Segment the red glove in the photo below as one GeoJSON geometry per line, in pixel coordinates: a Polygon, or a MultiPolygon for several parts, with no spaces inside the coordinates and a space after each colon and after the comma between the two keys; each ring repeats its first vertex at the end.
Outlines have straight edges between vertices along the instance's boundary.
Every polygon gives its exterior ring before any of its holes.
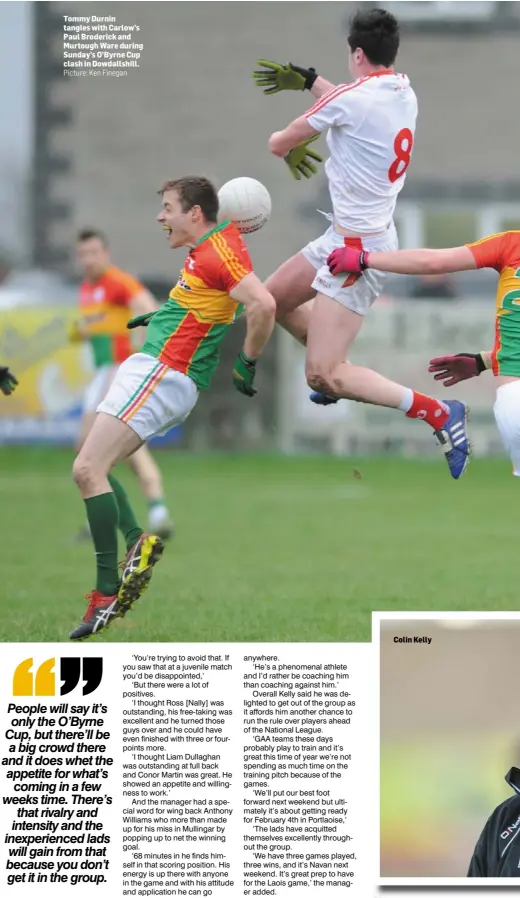
{"type": "Polygon", "coordinates": [[[364,271],[368,266],[368,253],[364,251],[345,246],[336,249],[327,257],[327,264],[332,275],[344,273],[359,273],[364,271]]]}
{"type": "Polygon", "coordinates": [[[430,360],[428,371],[434,374],[434,380],[443,381],[445,387],[449,387],[467,379],[477,376],[486,368],[481,354],[477,354],[462,353],[457,355],[435,358],[430,360]]]}

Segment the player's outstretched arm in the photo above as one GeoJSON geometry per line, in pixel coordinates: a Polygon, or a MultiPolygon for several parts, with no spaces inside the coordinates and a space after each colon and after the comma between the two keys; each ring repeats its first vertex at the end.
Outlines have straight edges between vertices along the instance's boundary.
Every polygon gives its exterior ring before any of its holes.
{"type": "Polygon", "coordinates": [[[443,274],[478,268],[474,255],[467,246],[446,249],[432,249],[400,250],[393,252],[376,252],[365,253],[365,262],[367,267],[395,273],[408,274],[443,274]]]}
{"type": "Polygon", "coordinates": [[[466,270],[474,269],[478,267],[474,254],[467,246],[445,249],[426,249],[400,250],[388,252],[372,252],[362,251],[346,247],[336,249],[328,256],[327,263],[329,269],[333,275],[347,272],[352,273],[362,272],[368,268],[399,274],[443,274],[466,270]]]}
{"type": "Polygon", "coordinates": [[[236,360],[233,371],[233,379],[236,389],[248,396],[253,396],[256,392],[253,387],[256,370],[256,362],[261,355],[274,329],[276,307],[275,300],[256,275],[252,271],[242,279],[230,293],[231,297],[246,308],[247,328],[243,349],[236,360]]]}

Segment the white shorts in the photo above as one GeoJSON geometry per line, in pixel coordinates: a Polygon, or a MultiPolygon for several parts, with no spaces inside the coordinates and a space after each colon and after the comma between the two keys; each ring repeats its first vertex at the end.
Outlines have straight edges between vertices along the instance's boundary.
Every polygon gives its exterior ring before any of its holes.
{"type": "Polygon", "coordinates": [[[93,378],[85,391],[83,402],[83,413],[95,413],[98,405],[105,397],[118,369],[119,365],[107,363],[98,368],[93,378]]]}
{"type": "Polygon", "coordinates": [[[495,419],[503,443],[512,463],[514,476],[520,477],[520,380],[498,386],[494,408],[495,419]]]}
{"type": "Polygon", "coordinates": [[[142,353],[135,353],[120,365],[114,380],[105,399],[98,405],[97,410],[118,418],[128,424],[138,435],[144,441],[165,433],[185,420],[193,409],[198,399],[198,390],[193,380],[185,375],[168,367],[152,356],[142,353]]]}
{"type": "MultiPolygon", "coordinates": [[[[301,250],[302,254],[316,270],[316,276],[312,284],[313,289],[338,302],[360,315],[366,315],[373,303],[380,293],[386,277],[385,273],[369,269],[353,282],[354,276],[343,273],[335,276],[330,273],[326,263],[327,257],[334,249],[345,246],[347,240],[353,240],[337,233],[332,225],[323,235],[310,243],[301,250]]],[[[392,251],[398,249],[398,238],[394,224],[384,234],[363,238],[359,248],[371,251],[392,251]]]]}

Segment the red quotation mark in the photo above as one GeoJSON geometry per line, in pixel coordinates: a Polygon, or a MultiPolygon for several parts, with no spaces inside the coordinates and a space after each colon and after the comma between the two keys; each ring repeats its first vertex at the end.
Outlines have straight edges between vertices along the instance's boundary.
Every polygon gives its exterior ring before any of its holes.
{"type": "Polygon", "coordinates": [[[413,144],[413,135],[410,129],[404,127],[397,135],[394,141],[394,150],[396,157],[392,163],[388,171],[388,179],[393,183],[404,175],[410,163],[413,144]]]}

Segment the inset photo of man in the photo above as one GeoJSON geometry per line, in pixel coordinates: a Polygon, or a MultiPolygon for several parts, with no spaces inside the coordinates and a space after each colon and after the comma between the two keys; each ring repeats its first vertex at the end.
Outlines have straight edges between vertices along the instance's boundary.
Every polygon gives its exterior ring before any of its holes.
{"type": "Polygon", "coordinates": [[[520,615],[445,615],[392,616],[379,621],[380,647],[380,777],[381,811],[380,872],[381,885],[462,885],[466,878],[495,879],[494,885],[512,885],[511,879],[520,877],[520,726],[518,676],[518,647],[520,636],[520,615]]]}

